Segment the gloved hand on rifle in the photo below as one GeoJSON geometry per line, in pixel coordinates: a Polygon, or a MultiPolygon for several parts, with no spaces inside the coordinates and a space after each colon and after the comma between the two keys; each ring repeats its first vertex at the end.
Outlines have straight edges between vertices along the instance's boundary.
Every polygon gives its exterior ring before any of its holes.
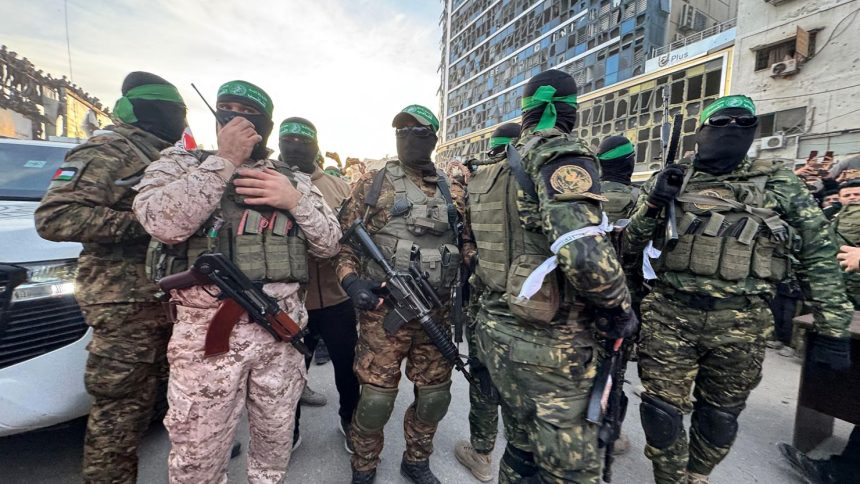
{"type": "Polygon", "coordinates": [[[631,308],[624,309],[623,307],[618,306],[613,308],[595,308],[593,311],[596,327],[601,336],[613,340],[621,338],[626,339],[632,337],[638,333],[640,323],[636,315],[631,308]]]}
{"type": "Polygon", "coordinates": [[[812,362],[830,367],[833,370],[839,371],[848,369],[851,365],[850,350],[850,340],[847,338],[839,338],[817,334],[810,334],[808,337],[809,345],[807,358],[812,362]]]}
{"type": "Polygon", "coordinates": [[[660,208],[664,207],[674,200],[678,194],[682,186],[685,172],[685,167],[677,164],[672,164],[663,169],[657,176],[655,183],[647,199],[649,206],[656,208],[660,208]]]}
{"type": "Polygon", "coordinates": [[[478,388],[481,393],[491,401],[498,401],[499,399],[498,391],[492,381],[488,369],[476,357],[469,357],[467,361],[471,375],[478,381],[478,388]]]}
{"type": "Polygon", "coordinates": [[[384,285],[370,280],[362,279],[354,273],[348,275],[342,280],[341,285],[350,297],[355,307],[364,310],[372,310],[380,308],[384,301],[383,297],[389,293],[384,285]]]}

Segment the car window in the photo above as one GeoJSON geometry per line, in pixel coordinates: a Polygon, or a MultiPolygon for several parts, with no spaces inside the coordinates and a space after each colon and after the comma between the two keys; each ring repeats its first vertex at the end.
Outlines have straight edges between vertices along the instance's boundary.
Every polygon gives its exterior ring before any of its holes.
{"type": "Polygon", "coordinates": [[[66,152],[71,148],[45,145],[37,145],[0,143],[0,199],[11,200],[41,200],[47,189],[55,173],[62,163],[66,152]]]}

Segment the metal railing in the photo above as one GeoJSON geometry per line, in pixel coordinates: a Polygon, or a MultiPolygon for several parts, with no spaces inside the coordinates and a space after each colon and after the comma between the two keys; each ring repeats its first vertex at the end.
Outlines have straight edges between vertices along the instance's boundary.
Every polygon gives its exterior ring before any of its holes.
{"type": "Polygon", "coordinates": [[[735,27],[738,19],[734,18],[701,31],[682,39],[652,50],[648,57],[649,59],[658,57],[672,51],[702,40],[706,38],[720,33],[735,27]]]}

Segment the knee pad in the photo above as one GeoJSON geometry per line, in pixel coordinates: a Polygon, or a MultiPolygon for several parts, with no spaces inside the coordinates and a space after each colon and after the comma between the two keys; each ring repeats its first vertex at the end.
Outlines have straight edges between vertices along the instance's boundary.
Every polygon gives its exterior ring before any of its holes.
{"type": "Polygon", "coordinates": [[[416,387],[416,399],[415,408],[416,416],[421,422],[432,425],[438,424],[446,414],[451,400],[451,392],[450,394],[451,380],[441,384],[435,385],[416,387]]]}
{"type": "Polygon", "coordinates": [[[670,447],[677,439],[683,426],[683,415],[679,409],[661,399],[643,393],[640,409],[641,421],[648,445],[661,450],[670,447]]]}
{"type": "Polygon", "coordinates": [[[742,407],[727,408],[721,408],[713,406],[705,402],[697,401],[692,418],[698,433],[708,442],[717,447],[729,447],[733,442],[738,430],[738,426],[737,419],[742,407]]]}
{"type": "Polygon", "coordinates": [[[503,464],[511,469],[525,479],[536,475],[539,470],[535,462],[533,453],[519,449],[508,443],[501,460],[503,464]]]}
{"type": "Polygon", "coordinates": [[[398,390],[397,388],[388,389],[366,384],[361,386],[361,391],[355,414],[353,421],[358,430],[366,432],[377,432],[382,430],[390,417],[393,410],[398,390]]]}

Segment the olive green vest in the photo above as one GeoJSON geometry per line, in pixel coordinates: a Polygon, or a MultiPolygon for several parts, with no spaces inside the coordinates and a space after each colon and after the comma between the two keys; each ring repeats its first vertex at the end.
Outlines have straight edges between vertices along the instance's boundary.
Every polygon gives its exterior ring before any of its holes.
{"type": "MultiPolygon", "coordinates": [[[[394,186],[395,194],[388,223],[372,234],[372,238],[397,271],[408,271],[413,260],[419,261],[422,270],[427,273],[429,283],[440,296],[447,296],[443,289],[452,290],[457,279],[461,258],[457,244],[458,238],[449,218],[449,202],[437,184],[436,193],[430,197],[407,177],[399,163],[389,162],[378,176],[383,176],[394,186]]],[[[375,281],[385,281],[386,275],[380,266],[369,258],[361,258],[362,273],[375,281]]],[[[448,183],[441,171],[437,173],[442,183],[448,183]]]]}
{"type": "Polygon", "coordinates": [[[695,180],[691,179],[694,170],[689,166],[682,193],[676,197],[676,209],[679,240],[673,250],[665,250],[653,268],[657,273],[676,272],[702,276],[748,287],[759,286],[755,283],[747,284],[749,278],[765,281],[771,285],[786,279],[790,269],[790,248],[797,235],[776,210],[777,202],[765,187],[770,177],[783,163],[776,160],[756,160],[745,170],[715,177],[701,172],[695,180]]]}
{"type": "MultiPolygon", "coordinates": [[[[540,264],[553,255],[540,223],[539,205],[536,201],[518,200],[519,185],[507,160],[479,169],[468,185],[472,233],[475,239],[479,256],[475,272],[488,291],[502,294],[511,313],[519,319],[540,325],[562,324],[568,322],[571,307],[575,304],[574,292],[560,272],[555,271],[546,276],[538,292],[528,299],[517,297],[526,279],[540,264]],[[521,212],[528,215],[521,218],[521,212]]],[[[527,140],[522,148],[527,163],[539,158],[542,165],[558,155],[591,156],[590,152],[576,140],[566,136],[547,137],[534,135],[527,140]]]]}
{"type": "MultiPolygon", "coordinates": [[[[860,246],[860,205],[847,205],[842,207],[832,221],[835,234],[837,238],[835,245],[837,248],[843,245],[849,245],[855,247],[860,246]]],[[[854,273],[843,272],[843,277],[845,284],[848,297],[854,305],[855,309],[860,309],[860,274],[854,273]]]]}
{"type": "Polygon", "coordinates": [[[620,183],[611,181],[601,181],[601,192],[608,200],[602,203],[602,207],[610,222],[614,223],[619,220],[629,218],[630,213],[634,206],[639,193],[638,188],[620,183]]]}
{"type": "MultiPolygon", "coordinates": [[[[198,256],[208,252],[217,252],[228,256],[250,280],[266,282],[291,282],[306,283],[308,278],[306,237],[290,213],[267,207],[245,205],[240,195],[236,194],[234,185],[229,183],[221,200],[220,207],[195,234],[183,243],[171,246],[152,240],[147,251],[147,273],[155,281],[165,276],[186,270],[194,264],[198,256]]],[[[274,169],[288,177],[295,184],[295,175],[291,169],[281,162],[274,162],[274,169]]]]}

